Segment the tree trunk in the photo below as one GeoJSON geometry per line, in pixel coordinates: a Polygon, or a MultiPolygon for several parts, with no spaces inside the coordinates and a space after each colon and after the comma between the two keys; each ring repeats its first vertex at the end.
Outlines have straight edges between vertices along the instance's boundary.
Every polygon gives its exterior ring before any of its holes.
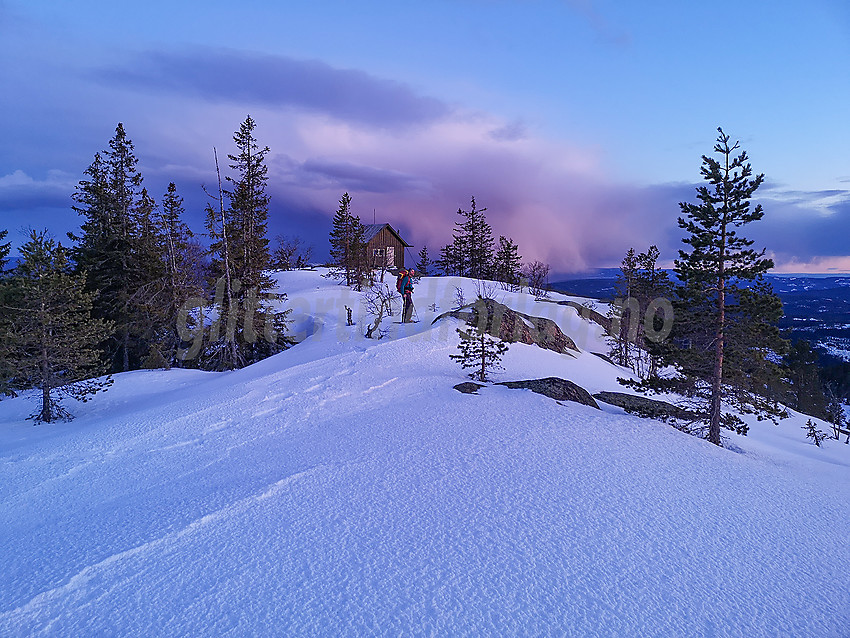
{"type": "MultiPolygon", "coordinates": [[[[480,335],[481,343],[480,341],[481,351],[481,367],[479,376],[479,380],[483,382],[486,381],[486,345],[485,334],[486,330],[482,330],[480,335]]],[[[485,323],[486,321],[486,314],[485,316],[485,323]]],[[[486,313],[486,307],[485,310],[486,313]]]]}
{"type": "Polygon", "coordinates": [[[715,354],[714,369],[712,379],[709,433],[708,440],[715,445],[721,445],[720,432],[722,410],[721,409],[724,345],[725,299],[724,281],[721,277],[719,282],[718,301],[718,316],[715,334],[715,354]]]}
{"type": "MultiPolygon", "coordinates": [[[[222,253],[223,265],[226,289],[227,309],[225,316],[228,317],[227,322],[233,310],[233,288],[231,280],[231,276],[227,232],[227,221],[225,215],[223,204],[223,192],[216,148],[214,146],[214,155],[217,175],[220,210],[219,210],[222,227],[222,253]]],[[[225,333],[226,346],[225,357],[230,359],[224,362],[225,367],[231,370],[235,369],[237,365],[238,354],[236,346],[235,338],[230,338],[230,332],[226,326],[225,333]]]]}
{"type": "Polygon", "coordinates": [[[710,405],[709,441],[714,444],[720,446],[721,442],[720,431],[721,427],[722,407],[723,364],[725,340],[725,270],[727,235],[727,229],[729,210],[728,176],[730,172],[729,159],[727,154],[725,172],[723,213],[718,254],[717,322],[715,332],[715,356],[710,405]]]}
{"type": "Polygon", "coordinates": [[[123,331],[122,340],[122,361],[123,371],[126,372],[130,370],[129,356],[130,338],[129,333],[129,329],[125,328],[123,331]]]}
{"type": "Polygon", "coordinates": [[[39,420],[48,423],[52,422],[53,418],[50,393],[51,389],[50,369],[48,361],[48,355],[45,344],[42,344],[41,382],[42,394],[42,406],[39,420]]]}

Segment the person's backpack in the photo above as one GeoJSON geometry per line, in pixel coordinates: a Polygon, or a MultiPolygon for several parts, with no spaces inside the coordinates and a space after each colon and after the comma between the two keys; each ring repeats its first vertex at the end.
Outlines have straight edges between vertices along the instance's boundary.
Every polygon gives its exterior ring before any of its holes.
{"type": "Polygon", "coordinates": [[[397,277],[396,287],[398,292],[403,295],[402,281],[403,283],[404,278],[406,275],[406,273],[402,274],[400,273],[397,277]]]}

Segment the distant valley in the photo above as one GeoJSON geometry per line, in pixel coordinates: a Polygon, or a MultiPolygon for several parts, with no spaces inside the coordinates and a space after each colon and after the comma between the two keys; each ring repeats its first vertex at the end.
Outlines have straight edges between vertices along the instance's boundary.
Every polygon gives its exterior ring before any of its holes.
{"type": "MultiPolygon", "coordinates": [[[[850,276],[785,276],[773,275],[768,278],[783,302],[785,314],[779,326],[788,331],[792,339],[804,339],[812,343],[821,357],[821,365],[830,365],[839,361],[850,362],[850,276]]],[[[615,297],[616,269],[607,269],[596,276],[571,278],[552,284],[554,289],[576,295],[609,300],[615,297]]]]}

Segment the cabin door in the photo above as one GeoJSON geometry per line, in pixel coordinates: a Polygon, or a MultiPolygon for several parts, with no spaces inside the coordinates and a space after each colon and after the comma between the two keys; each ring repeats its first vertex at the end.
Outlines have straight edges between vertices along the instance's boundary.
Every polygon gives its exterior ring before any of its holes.
{"type": "Polygon", "coordinates": [[[391,267],[395,265],[394,252],[394,247],[389,245],[386,249],[386,265],[391,267]]]}

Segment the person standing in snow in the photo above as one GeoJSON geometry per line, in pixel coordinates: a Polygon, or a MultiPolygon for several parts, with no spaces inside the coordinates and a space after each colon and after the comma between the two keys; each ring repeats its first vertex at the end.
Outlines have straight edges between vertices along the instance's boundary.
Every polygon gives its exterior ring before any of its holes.
{"type": "Polygon", "coordinates": [[[402,320],[404,323],[408,323],[412,322],[413,305],[412,298],[413,291],[412,278],[416,271],[412,268],[403,276],[400,286],[404,303],[402,316],[402,320]]]}

